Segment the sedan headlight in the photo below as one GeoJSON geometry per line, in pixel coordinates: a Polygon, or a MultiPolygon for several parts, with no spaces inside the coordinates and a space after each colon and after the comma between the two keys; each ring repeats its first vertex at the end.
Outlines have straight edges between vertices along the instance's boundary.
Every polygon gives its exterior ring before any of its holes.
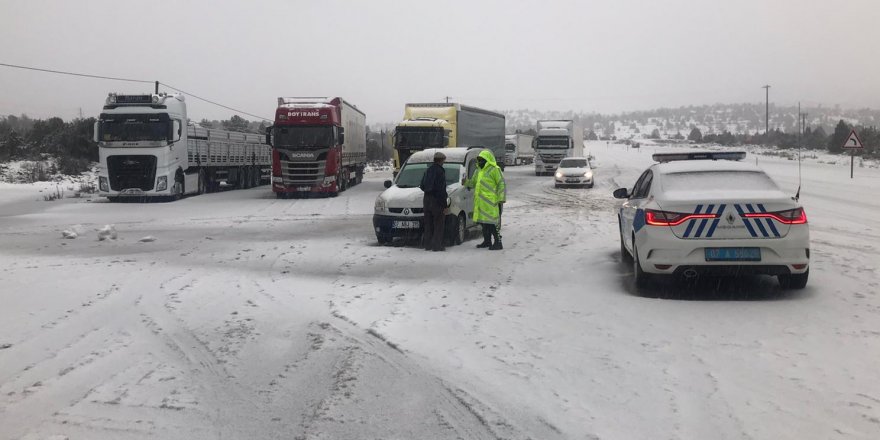
{"type": "Polygon", "coordinates": [[[109,192],[109,185],[108,178],[106,177],[101,176],[100,178],[99,176],[99,190],[105,192],[109,192]]]}
{"type": "Polygon", "coordinates": [[[376,199],[376,200],[374,208],[374,212],[381,213],[386,211],[386,201],[381,197],[380,197],[376,199]]]}
{"type": "Polygon", "coordinates": [[[590,179],[591,179],[593,175],[592,171],[587,171],[584,173],[584,177],[590,179]]]}
{"type": "Polygon", "coordinates": [[[562,172],[557,171],[555,174],[555,177],[559,179],[561,179],[563,176],[562,172]]]}
{"type": "Polygon", "coordinates": [[[159,191],[163,191],[167,190],[168,185],[167,184],[167,176],[160,176],[157,181],[157,186],[156,190],[159,191]]]}

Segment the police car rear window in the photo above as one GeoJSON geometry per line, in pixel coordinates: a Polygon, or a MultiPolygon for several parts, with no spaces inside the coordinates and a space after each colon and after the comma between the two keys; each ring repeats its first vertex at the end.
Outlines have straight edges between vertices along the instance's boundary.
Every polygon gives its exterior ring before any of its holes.
{"type": "Polygon", "coordinates": [[[755,190],[775,190],[779,189],[773,180],[763,172],[751,171],[707,171],[701,172],[668,173],[664,175],[662,185],[665,192],[683,192],[713,190],[732,191],[755,190]]]}

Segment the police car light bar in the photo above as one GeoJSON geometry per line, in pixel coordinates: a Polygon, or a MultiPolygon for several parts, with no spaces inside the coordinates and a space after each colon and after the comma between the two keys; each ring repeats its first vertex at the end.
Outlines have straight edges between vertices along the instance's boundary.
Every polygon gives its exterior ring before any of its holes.
{"type": "Polygon", "coordinates": [[[697,152],[675,153],[658,153],[653,155],[652,157],[654,161],[663,163],[664,162],[694,160],[731,160],[738,161],[746,158],[746,152],[742,151],[734,151],[732,152],[697,152]]]}

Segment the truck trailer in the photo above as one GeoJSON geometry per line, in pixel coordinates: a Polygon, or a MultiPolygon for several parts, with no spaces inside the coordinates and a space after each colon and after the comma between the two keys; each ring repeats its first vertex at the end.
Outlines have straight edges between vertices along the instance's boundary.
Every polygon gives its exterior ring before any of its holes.
{"type": "Polygon", "coordinates": [[[531,164],[534,159],[534,150],[532,145],[534,136],[530,135],[517,133],[505,136],[505,146],[506,150],[505,159],[505,165],[512,166],[526,164],[531,164]]]}
{"type": "Polygon", "coordinates": [[[454,103],[406,103],[404,118],[397,126],[394,133],[394,171],[396,175],[402,165],[413,153],[430,148],[462,148],[481,147],[491,150],[503,167],[505,150],[505,119],[504,115],[490,111],[454,103]]]}
{"type": "Polygon", "coordinates": [[[272,189],[278,198],[314,194],[334,196],[352,186],[361,182],[366,164],[366,130],[365,113],[341,98],[292,98],[280,97],[278,101],[274,125],[268,129],[272,145],[272,189]]]}
{"type": "Polygon", "coordinates": [[[583,129],[572,120],[542,120],[537,122],[537,136],[534,141],[535,159],[535,175],[552,175],[556,170],[561,160],[568,156],[583,156],[583,129]]]}
{"type": "Polygon", "coordinates": [[[202,128],[189,123],[184,95],[160,93],[136,95],[110,93],[95,124],[94,137],[99,147],[99,194],[111,200],[163,198],[177,199],[185,195],[216,191],[223,183],[239,188],[249,188],[268,183],[271,161],[271,153],[263,135],[202,128]]]}

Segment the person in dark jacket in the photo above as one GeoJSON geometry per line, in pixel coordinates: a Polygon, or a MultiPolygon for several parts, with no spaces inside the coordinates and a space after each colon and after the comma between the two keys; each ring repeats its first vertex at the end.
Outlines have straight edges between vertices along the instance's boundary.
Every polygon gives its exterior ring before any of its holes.
{"type": "Polygon", "coordinates": [[[443,167],[446,157],[442,152],[436,152],[434,156],[434,162],[426,171],[422,179],[420,187],[424,193],[423,203],[424,211],[424,228],[423,243],[426,251],[445,251],[443,240],[445,229],[445,216],[448,212],[447,203],[448,196],[447,191],[445,171],[443,167]]]}

